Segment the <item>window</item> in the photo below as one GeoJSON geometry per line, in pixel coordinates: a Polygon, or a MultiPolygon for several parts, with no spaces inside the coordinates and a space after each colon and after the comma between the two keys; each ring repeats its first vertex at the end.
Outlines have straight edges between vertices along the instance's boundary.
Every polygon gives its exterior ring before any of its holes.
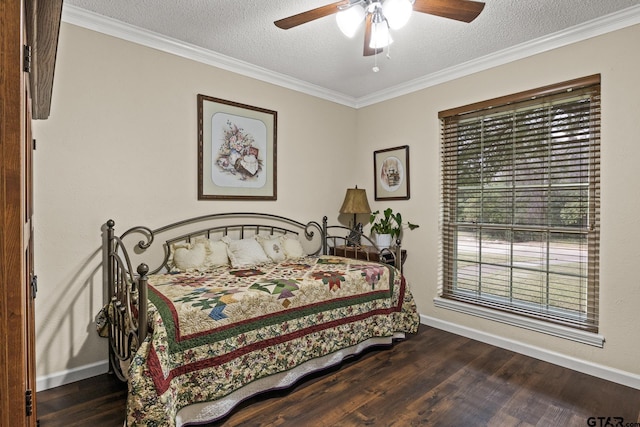
{"type": "Polygon", "coordinates": [[[592,333],[598,333],[598,289],[600,145],[600,76],[596,75],[438,113],[442,123],[441,165],[442,169],[442,260],[441,281],[443,306],[460,303],[507,313],[504,318],[534,318],[532,323],[560,325],[560,329],[572,328],[592,333]]]}

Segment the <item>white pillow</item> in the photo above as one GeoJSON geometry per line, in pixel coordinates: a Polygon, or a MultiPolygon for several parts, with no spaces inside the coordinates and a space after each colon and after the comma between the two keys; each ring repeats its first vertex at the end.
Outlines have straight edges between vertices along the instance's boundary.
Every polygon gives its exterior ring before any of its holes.
{"type": "Polygon", "coordinates": [[[227,245],[225,242],[218,240],[216,241],[208,239],[205,237],[199,237],[194,241],[197,243],[201,243],[204,245],[206,252],[206,256],[204,262],[204,267],[208,269],[229,265],[229,260],[227,252],[227,245]]]}
{"type": "Polygon", "coordinates": [[[285,252],[282,243],[283,237],[281,236],[273,237],[275,236],[257,236],[256,239],[261,245],[263,249],[266,254],[273,262],[277,262],[284,261],[286,258],[285,252]]]}
{"type": "Polygon", "coordinates": [[[188,272],[203,269],[206,255],[205,245],[201,243],[194,244],[190,243],[177,243],[171,245],[171,251],[173,256],[170,267],[174,267],[171,269],[176,269],[183,272],[188,272]]]}
{"type": "Polygon", "coordinates": [[[227,253],[231,262],[232,267],[237,268],[249,267],[258,264],[271,262],[262,247],[255,238],[249,238],[238,240],[232,240],[227,236],[220,239],[227,244],[227,253]]]}
{"type": "Polygon", "coordinates": [[[289,259],[293,259],[300,258],[306,256],[306,253],[303,248],[301,244],[298,239],[291,238],[284,236],[282,244],[286,257],[289,259]]]}

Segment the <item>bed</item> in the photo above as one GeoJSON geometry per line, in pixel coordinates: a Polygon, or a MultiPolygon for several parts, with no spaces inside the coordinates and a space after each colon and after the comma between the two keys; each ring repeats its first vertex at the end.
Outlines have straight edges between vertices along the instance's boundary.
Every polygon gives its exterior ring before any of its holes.
{"type": "Polygon", "coordinates": [[[112,219],[103,226],[103,246],[104,278],[108,301],[98,317],[100,329],[109,339],[110,370],[128,384],[126,424],[130,426],[143,425],[180,426],[212,422],[225,416],[240,402],[265,391],[289,387],[304,376],[337,364],[371,346],[386,345],[417,331],[419,319],[411,292],[400,270],[400,248],[379,251],[384,263],[333,256],[333,249],[345,244],[357,251],[361,242],[376,247],[368,237],[342,226],[329,226],[326,219],[305,223],[276,215],[252,213],[223,213],[188,219],[155,229],[137,225],[118,235],[112,219]]]}

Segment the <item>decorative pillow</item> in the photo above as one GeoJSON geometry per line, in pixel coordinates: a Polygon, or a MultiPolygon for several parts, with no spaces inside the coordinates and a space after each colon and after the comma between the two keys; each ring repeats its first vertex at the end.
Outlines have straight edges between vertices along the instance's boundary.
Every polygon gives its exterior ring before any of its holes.
{"type": "Polygon", "coordinates": [[[238,240],[232,240],[227,236],[220,239],[227,244],[227,253],[231,262],[232,267],[237,268],[249,267],[258,264],[270,262],[270,260],[264,251],[262,247],[255,238],[249,238],[238,240]]]}
{"type": "Polygon", "coordinates": [[[178,270],[184,272],[196,271],[204,268],[204,263],[206,255],[205,245],[201,243],[177,243],[171,245],[172,260],[171,261],[170,266],[172,270],[178,270]]]}
{"type": "Polygon", "coordinates": [[[300,258],[306,256],[306,253],[303,248],[299,240],[292,238],[284,236],[282,244],[286,257],[286,258],[293,259],[300,258]]]}
{"type": "Polygon", "coordinates": [[[204,262],[204,267],[208,269],[229,265],[229,258],[227,252],[227,245],[224,241],[216,240],[216,241],[208,239],[205,237],[199,237],[194,241],[197,243],[201,243],[204,245],[206,252],[206,256],[204,262]]]}
{"type": "Polygon", "coordinates": [[[283,236],[256,236],[256,240],[260,243],[263,249],[266,254],[273,262],[277,262],[284,261],[286,258],[285,252],[282,244],[283,236]]]}

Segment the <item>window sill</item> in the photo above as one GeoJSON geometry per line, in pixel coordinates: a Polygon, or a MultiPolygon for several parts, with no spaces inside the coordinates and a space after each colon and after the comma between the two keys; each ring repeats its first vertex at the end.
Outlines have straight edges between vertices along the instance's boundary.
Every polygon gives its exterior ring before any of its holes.
{"type": "Polygon", "coordinates": [[[602,348],[605,340],[603,336],[598,334],[582,331],[564,326],[516,315],[511,314],[474,305],[438,297],[435,297],[434,302],[435,307],[451,310],[502,323],[546,334],[597,347],[602,348]]]}

